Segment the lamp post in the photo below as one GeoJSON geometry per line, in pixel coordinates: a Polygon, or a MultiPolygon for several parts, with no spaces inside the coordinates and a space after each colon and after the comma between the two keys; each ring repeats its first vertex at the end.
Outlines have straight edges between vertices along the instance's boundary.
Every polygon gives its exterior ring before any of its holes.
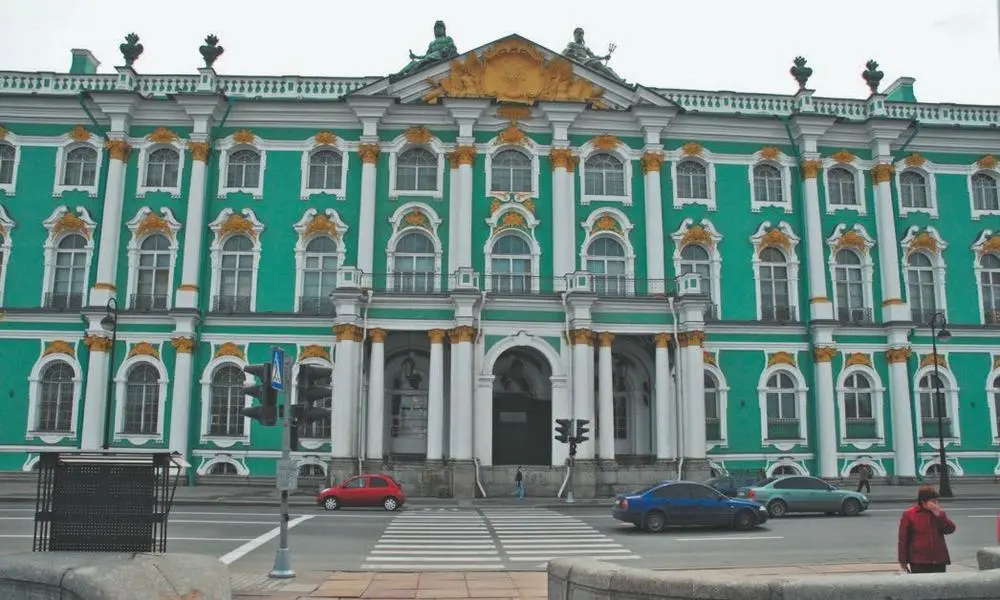
{"type": "Polygon", "coordinates": [[[952,498],[953,494],[950,484],[950,475],[946,458],[946,452],[944,438],[943,420],[944,404],[941,392],[941,381],[939,373],[937,346],[937,340],[946,341],[952,336],[946,328],[946,318],[942,312],[936,312],[930,322],[932,338],[932,350],[934,358],[935,392],[935,408],[938,430],[939,452],[939,495],[944,498],[952,498]]]}
{"type": "Polygon", "coordinates": [[[110,330],[112,338],[109,355],[105,412],[103,428],[103,442],[102,447],[105,451],[109,450],[111,445],[112,417],[112,401],[113,397],[115,352],[117,339],[118,309],[116,299],[112,297],[108,301],[106,308],[106,315],[101,321],[102,327],[106,330],[110,330]]]}

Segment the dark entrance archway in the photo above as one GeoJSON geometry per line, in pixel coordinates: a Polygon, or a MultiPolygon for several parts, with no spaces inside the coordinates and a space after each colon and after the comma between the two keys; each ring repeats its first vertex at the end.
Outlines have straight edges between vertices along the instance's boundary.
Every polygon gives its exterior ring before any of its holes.
{"type": "Polygon", "coordinates": [[[534,348],[518,347],[509,350],[499,357],[494,366],[493,409],[493,465],[550,465],[552,460],[551,441],[553,428],[551,402],[551,372],[547,359],[534,348]]]}

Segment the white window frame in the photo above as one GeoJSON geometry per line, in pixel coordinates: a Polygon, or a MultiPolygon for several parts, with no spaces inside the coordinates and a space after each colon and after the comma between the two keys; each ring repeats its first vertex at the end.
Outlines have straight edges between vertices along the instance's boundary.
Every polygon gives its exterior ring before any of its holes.
{"type": "Polygon", "coordinates": [[[634,226],[622,210],[611,207],[602,207],[591,212],[587,219],[580,224],[584,231],[584,238],[579,248],[579,270],[587,273],[588,249],[592,242],[598,237],[609,236],[621,243],[625,251],[625,264],[626,292],[630,295],[635,294],[635,251],[630,239],[630,233],[634,226]],[[621,233],[609,230],[594,231],[596,222],[603,216],[609,216],[617,222],[621,229],[621,233]]]}
{"type": "Polygon", "coordinates": [[[822,172],[824,191],[824,199],[827,215],[832,215],[839,211],[847,211],[854,212],[861,216],[867,215],[867,201],[865,181],[863,166],[860,160],[855,157],[851,161],[842,162],[829,158],[822,159],[823,167],[822,172]],[[858,201],[858,205],[831,204],[830,199],[829,170],[841,168],[852,174],[854,183],[856,197],[858,201]]]}
{"type": "Polygon", "coordinates": [[[717,392],[717,397],[719,406],[720,432],[720,441],[707,441],[708,446],[707,450],[717,447],[724,448],[728,446],[728,421],[727,417],[728,407],[728,393],[730,389],[728,383],[722,370],[715,365],[705,363],[704,370],[715,378],[718,385],[717,392]]]}
{"type": "Polygon", "coordinates": [[[100,185],[103,165],[104,149],[101,138],[89,132],[89,137],[82,141],[74,139],[73,135],[79,135],[75,129],[74,132],[66,133],[56,139],[57,148],[56,157],[55,179],[53,189],[53,197],[61,197],[66,191],[79,191],[87,193],[89,197],[94,198],[98,197],[98,190],[100,185]],[[80,147],[90,147],[96,151],[96,164],[94,181],[93,185],[87,186],[68,185],[63,184],[65,169],[65,160],[70,151],[80,147]]]}
{"type": "Polygon", "coordinates": [[[633,159],[631,150],[623,143],[617,143],[613,148],[599,148],[593,141],[589,141],[580,147],[579,163],[576,168],[580,193],[580,203],[585,206],[595,202],[616,202],[626,206],[631,206],[633,202],[632,180],[633,176],[633,159]],[[624,187],[624,195],[600,195],[588,194],[586,188],[586,163],[588,159],[597,154],[609,154],[621,162],[623,167],[624,187]]]}
{"type": "MultiPolygon", "coordinates": [[[[961,445],[961,427],[959,409],[959,389],[955,375],[946,367],[938,364],[938,372],[944,386],[941,391],[948,410],[947,414],[951,420],[952,436],[944,438],[945,444],[961,445]]],[[[935,449],[939,448],[937,436],[929,437],[923,437],[922,418],[922,412],[919,383],[923,377],[934,374],[934,363],[918,369],[914,375],[912,382],[913,388],[913,397],[918,443],[928,444],[935,449]]],[[[939,355],[944,356],[939,348],[939,355]]]]}
{"type": "Polygon", "coordinates": [[[997,406],[997,396],[1000,395],[1000,387],[994,387],[993,383],[1000,375],[1000,368],[994,367],[987,376],[985,388],[990,416],[991,439],[994,446],[1000,446],[1000,427],[998,429],[997,418],[1000,413],[1000,407],[997,406]]]}
{"type": "Polygon", "coordinates": [[[714,154],[700,147],[698,153],[691,153],[683,148],[667,153],[670,162],[673,202],[674,209],[687,205],[700,205],[705,206],[711,211],[715,211],[717,207],[716,192],[717,180],[714,165],[714,154]],[[706,169],[708,198],[683,198],[679,196],[678,175],[677,169],[682,162],[691,160],[700,164],[706,169]]]}
{"type": "Polygon", "coordinates": [[[145,198],[146,194],[158,192],[167,193],[173,198],[180,198],[185,166],[187,147],[183,141],[176,137],[171,141],[166,143],[162,142],[154,142],[147,140],[140,142],[133,147],[138,146],[138,164],[136,198],[145,198]],[[176,186],[146,186],[149,162],[151,155],[156,151],[161,149],[170,149],[177,153],[178,159],[178,171],[176,186]]]}
{"type": "Polygon", "coordinates": [[[228,454],[218,454],[209,459],[205,456],[202,457],[202,463],[197,467],[196,471],[198,475],[203,476],[210,475],[213,468],[219,464],[228,464],[233,466],[236,471],[236,477],[248,477],[250,474],[249,468],[245,465],[242,458],[235,458],[228,454]]]}
{"type": "MultiPolygon", "coordinates": [[[[936,181],[933,163],[925,160],[919,165],[909,166],[904,158],[894,164],[894,181],[896,192],[898,213],[901,218],[911,214],[920,213],[926,214],[935,219],[939,217],[936,181]],[[914,172],[924,177],[927,187],[929,208],[903,207],[901,176],[904,172],[914,172]]],[[[971,179],[970,181],[970,199],[971,197],[971,179]]]]}
{"type": "MultiPolygon", "coordinates": [[[[203,370],[201,380],[201,402],[202,408],[200,434],[200,443],[205,444],[211,443],[220,448],[228,448],[238,444],[250,444],[251,422],[250,417],[244,417],[243,436],[214,436],[209,434],[211,421],[212,397],[212,378],[216,371],[223,366],[232,365],[242,370],[247,364],[246,360],[233,356],[219,356],[210,361],[203,370]]],[[[244,385],[251,385],[255,382],[251,375],[245,373],[244,385]]],[[[252,398],[244,395],[244,407],[252,407],[252,398]]]]}
{"type": "Polygon", "coordinates": [[[41,351],[28,377],[28,409],[25,440],[38,440],[45,444],[56,444],[65,440],[73,440],[77,438],[78,419],[83,390],[83,370],[75,355],[78,345],[75,341],[71,346],[75,349],[73,355],[57,352],[45,355],[45,346],[53,340],[41,340],[41,351]],[[41,395],[40,387],[42,374],[49,364],[55,362],[66,362],[74,372],[73,383],[73,401],[69,432],[51,433],[34,431],[34,426],[37,421],[40,409],[41,395]]]}
{"type": "Polygon", "coordinates": [[[297,235],[296,245],[294,250],[296,270],[295,275],[295,288],[294,309],[296,313],[300,310],[300,303],[304,288],[304,267],[308,244],[318,237],[328,237],[335,242],[337,249],[337,266],[338,272],[343,268],[346,255],[346,249],[343,239],[350,227],[343,221],[335,209],[328,208],[324,210],[323,215],[332,223],[336,230],[336,236],[332,235],[328,232],[307,233],[310,225],[319,214],[318,209],[310,208],[304,212],[303,217],[292,226],[297,235]]]}
{"type": "Polygon", "coordinates": [[[837,225],[833,233],[826,241],[829,249],[828,258],[828,274],[830,278],[832,288],[831,293],[834,316],[838,315],[839,302],[836,291],[836,269],[839,265],[836,260],[836,256],[840,250],[852,251],[859,257],[862,274],[862,281],[864,304],[863,308],[872,311],[871,321],[875,321],[873,284],[874,266],[872,258],[872,249],[875,245],[875,241],[861,224],[856,224],[849,228],[842,223],[837,225]],[[848,232],[856,234],[862,239],[864,244],[861,248],[848,245],[841,245],[843,237],[848,232]]]}
{"type": "Polygon", "coordinates": [[[86,306],[94,249],[94,234],[97,224],[91,218],[88,211],[83,207],[77,207],[75,213],[64,205],[56,208],[47,220],[43,222],[44,228],[49,232],[44,245],[44,258],[43,277],[40,306],[45,306],[45,295],[51,291],[55,270],[55,261],[59,242],[68,235],[77,234],[83,235],[86,241],[85,249],[85,279],[83,287],[80,291],[86,306]],[[57,226],[68,212],[83,221],[84,230],[72,230],[57,232],[57,226]]]}
{"type": "Polygon", "coordinates": [[[344,141],[337,137],[330,143],[320,143],[313,137],[305,141],[306,147],[302,152],[301,161],[301,169],[300,200],[308,200],[315,195],[331,195],[342,201],[346,200],[346,193],[349,159],[350,155],[344,141]],[[342,164],[340,181],[337,188],[327,189],[316,189],[309,187],[311,160],[314,154],[324,151],[332,151],[340,155],[342,164]]]}
{"type": "Polygon", "coordinates": [[[975,208],[975,200],[973,191],[972,178],[976,175],[981,173],[989,176],[993,178],[997,185],[998,195],[1000,195],[1000,163],[987,168],[981,167],[978,162],[969,166],[969,171],[966,180],[971,213],[973,220],[978,220],[985,216],[995,216],[1000,215],[1000,210],[984,210],[975,208]]]}
{"type": "Polygon", "coordinates": [[[795,322],[799,322],[801,311],[799,292],[799,278],[800,262],[797,255],[797,249],[800,239],[794,232],[786,221],[781,221],[776,227],[784,236],[788,240],[789,248],[767,243],[765,238],[772,226],[771,221],[764,221],[750,238],[753,253],[751,260],[754,280],[756,304],[756,313],[758,322],[762,317],[762,300],[760,280],[760,252],[766,248],[773,247],[784,253],[788,273],[789,301],[793,309],[795,322]]]}
{"type": "Polygon", "coordinates": [[[875,369],[862,365],[851,365],[842,370],[838,379],[836,389],[837,393],[839,417],[839,431],[841,444],[865,448],[869,447],[873,444],[885,442],[884,403],[885,388],[880,377],[875,369]],[[847,439],[846,397],[849,390],[846,386],[848,378],[857,373],[859,373],[868,378],[872,386],[870,390],[872,397],[872,411],[876,426],[877,437],[873,439],[847,439]]]}
{"type": "Polygon", "coordinates": [[[534,150],[522,144],[501,144],[493,147],[484,154],[485,168],[485,188],[487,196],[494,197],[506,198],[512,194],[522,201],[524,196],[539,198],[540,161],[538,155],[534,150]],[[492,190],[492,163],[495,157],[502,152],[511,150],[519,152],[529,158],[532,173],[531,180],[531,190],[527,192],[505,192],[492,190]]]}
{"type": "MultiPolygon", "coordinates": [[[[924,252],[930,259],[935,273],[935,303],[938,311],[943,313],[947,317],[948,313],[946,288],[947,265],[943,255],[948,245],[942,238],[936,228],[929,226],[923,229],[915,225],[909,227],[900,244],[901,252],[901,265],[904,289],[909,299],[909,266],[908,262],[910,255],[916,252],[924,252]],[[933,252],[925,248],[910,248],[915,237],[926,232],[936,241],[937,251],[933,252]]],[[[976,286],[979,291],[980,312],[982,313],[982,299],[978,271],[976,271],[976,286]]],[[[979,255],[976,256],[976,264],[979,271],[979,255]]]]}
{"type": "Polygon", "coordinates": [[[400,206],[389,219],[392,231],[386,247],[386,277],[391,278],[394,272],[396,248],[399,240],[413,229],[421,230],[431,239],[434,249],[434,275],[431,293],[435,293],[441,291],[442,265],[443,248],[438,229],[443,221],[429,205],[419,202],[409,202],[400,206]],[[427,217],[430,230],[418,226],[410,225],[405,222],[405,217],[414,210],[424,213],[427,217]]]}
{"type": "Polygon", "coordinates": [[[166,404],[169,376],[161,361],[145,355],[137,355],[123,361],[116,373],[115,380],[115,418],[114,441],[126,441],[137,447],[151,442],[160,444],[164,439],[166,416],[166,404]],[[130,370],[142,364],[146,364],[155,368],[159,374],[158,385],[158,398],[157,429],[155,434],[127,434],[122,432],[125,415],[125,404],[127,400],[127,389],[128,377],[130,370]]]}
{"type": "Polygon", "coordinates": [[[754,155],[754,161],[748,166],[748,179],[750,188],[751,208],[752,212],[759,212],[763,208],[780,208],[787,214],[793,213],[792,194],[792,181],[790,160],[783,154],[774,159],[765,159],[759,151],[754,155]],[[755,176],[755,169],[760,166],[769,166],[777,169],[781,178],[781,185],[783,201],[777,202],[761,200],[756,197],[755,176]]]}
{"type": "Polygon", "coordinates": [[[403,133],[380,149],[388,153],[389,185],[388,195],[390,199],[397,199],[401,197],[412,197],[427,198],[435,200],[442,200],[444,196],[444,188],[445,156],[448,150],[438,137],[432,136],[426,143],[416,144],[409,142],[405,133],[403,133]],[[436,180],[436,190],[420,190],[414,191],[397,189],[397,160],[399,155],[412,148],[423,148],[437,157],[436,180]]]}
{"type": "Polygon", "coordinates": [[[761,374],[758,383],[758,400],[760,413],[761,441],[762,445],[771,445],[783,450],[788,450],[797,445],[808,445],[808,429],[807,396],[809,389],[804,378],[798,368],[783,364],[778,364],[765,368],[761,374]],[[767,383],[772,376],[780,372],[787,374],[792,378],[795,386],[792,390],[795,394],[796,404],[796,413],[799,424],[799,438],[792,440],[772,440],[768,438],[768,429],[767,394],[768,390],[767,383]]]}
{"type": "Polygon", "coordinates": [[[708,219],[703,219],[697,224],[709,235],[712,242],[710,247],[701,241],[686,241],[685,238],[690,230],[695,224],[693,218],[685,218],[680,226],[671,236],[674,246],[673,257],[674,273],[679,275],[681,271],[682,251],[687,245],[695,244],[703,247],[708,253],[710,260],[712,286],[711,301],[715,306],[720,319],[722,314],[721,274],[722,258],[719,247],[723,237],[708,219]]]}
{"type": "MultiPolygon", "coordinates": [[[[293,383],[290,387],[290,392],[291,404],[298,404],[298,386],[294,384],[298,380],[300,368],[304,365],[318,366],[331,369],[331,388],[335,389],[335,383],[332,381],[336,374],[336,366],[334,361],[316,357],[310,357],[294,363],[292,367],[291,380],[293,383]]],[[[330,439],[325,440],[318,438],[304,437],[300,437],[299,442],[299,447],[309,450],[317,450],[323,448],[324,446],[328,447],[331,443],[330,439]]],[[[331,357],[335,355],[334,347],[328,346],[320,346],[328,352],[331,357]]],[[[334,431],[331,422],[331,434],[334,431]]],[[[333,401],[331,397],[331,410],[333,401]]]]}
{"type": "Polygon", "coordinates": [[[236,235],[248,235],[253,245],[254,261],[250,302],[250,312],[255,312],[258,286],[259,267],[262,249],[260,237],[265,228],[264,224],[260,222],[252,209],[246,208],[238,213],[233,208],[226,208],[221,211],[215,220],[210,223],[209,227],[214,235],[210,248],[211,260],[211,302],[219,295],[220,289],[222,257],[223,247],[227,240],[236,235]],[[222,236],[222,229],[231,217],[241,217],[249,221],[253,235],[248,232],[230,233],[222,236]]]}
{"type": "Polygon", "coordinates": [[[254,134],[252,141],[240,143],[234,140],[235,133],[219,141],[216,145],[216,149],[220,154],[218,193],[218,198],[224,198],[231,193],[248,193],[255,199],[259,200],[263,198],[263,189],[266,172],[266,165],[267,153],[262,146],[261,139],[254,134]],[[229,163],[231,155],[242,150],[249,150],[258,154],[260,161],[259,175],[256,186],[232,187],[227,187],[229,163]]]}
{"type": "Polygon", "coordinates": [[[13,167],[11,181],[8,183],[0,183],[0,192],[4,192],[8,196],[16,195],[17,181],[21,156],[21,149],[22,143],[18,136],[12,132],[0,129],[0,144],[5,144],[11,146],[14,152],[13,167]]]}
{"type": "Polygon", "coordinates": [[[4,207],[0,204],[0,262],[0,294],[0,307],[4,307],[4,300],[7,275],[10,269],[10,258],[12,254],[13,243],[12,240],[12,232],[16,225],[9,217],[4,207]]]}
{"type": "Polygon", "coordinates": [[[981,280],[981,275],[983,268],[981,263],[984,254],[992,253],[1000,257],[1000,253],[987,251],[986,245],[994,235],[994,231],[989,229],[984,229],[980,234],[976,240],[971,246],[974,255],[973,268],[976,285],[979,316],[981,324],[986,325],[985,312],[983,300],[983,290],[981,280]]]}
{"type": "Polygon", "coordinates": [[[510,202],[503,205],[485,220],[491,232],[484,245],[484,252],[485,262],[484,266],[485,278],[485,291],[492,291],[492,252],[495,242],[501,237],[508,235],[515,235],[528,243],[531,255],[531,291],[538,294],[540,287],[540,266],[541,248],[535,235],[535,230],[539,223],[532,212],[516,202],[510,202]],[[509,213],[516,213],[524,219],[527,227],[527,231],[511,227],[498,229],[504,216],[509,213]]]}
{"type": "Polygon", "coordinates": [[[141,208],[131,220],[127,222],[126,226],[132,234],[127,246],[128,258],[128,272],[126,306],[132,310],[132,299],[137,290],[139,261],[142,243],[152,235],[164,235],[170,243],[169,256],[168,292],[166,302],[167,311],[172,308],[175,270],[179,247],[177,235],[181,228],[181,224],[176,220],[171,210],[166,207],[159,209],[163,216],[158,217],[150,207],[146,206],[141,208]],[[167,224],[169,231],[165,232],[160,230],[145,232],[140,236],[139,230],[150,215],[154,218],[161,218],[167,224]]]}

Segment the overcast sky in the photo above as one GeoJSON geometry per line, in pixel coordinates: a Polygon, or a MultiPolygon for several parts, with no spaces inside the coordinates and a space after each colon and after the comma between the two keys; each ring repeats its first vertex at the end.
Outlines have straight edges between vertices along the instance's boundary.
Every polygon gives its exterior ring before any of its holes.
{"type": "Polygon", "coordinates": [[[220,74],[346,76],[385,75],[406,65],[408,49],[422,55],[431,39],[434,20],[444,19],[461,53],[515,32],[553,50],[562,51],[577,26],[585,27],[587,44],[600,55],[612,41],[618,46],[610,65],[629,81],[657,87],[793,94],[797,86],[787,72],[796,54],[805,56],[815,71],[809,85],[821,96],[864,98],[868,93],[860,74],[869,57],[878,60],[885,74],[884,87],[900,76],[915,77],[918,101],[1000,105],[1000,51],[997,0],[841,0],[833,4],[795,0],[648,0],[628,2],[603,0],[523,1],[439,0],[434,1],[169,0],[0,0],[0,19],[5,25],[0,41],[0,70],[65,72],[70,65],[70,48],[89,48],[102,63],[101,73],[124,63],[117,46],[128,31],[139,33],[146,52],[134,66],[139,73],[193,74],[201,62],[197,48],[206,34],[217,33],[226,52],[215,65],[220,74]]]}

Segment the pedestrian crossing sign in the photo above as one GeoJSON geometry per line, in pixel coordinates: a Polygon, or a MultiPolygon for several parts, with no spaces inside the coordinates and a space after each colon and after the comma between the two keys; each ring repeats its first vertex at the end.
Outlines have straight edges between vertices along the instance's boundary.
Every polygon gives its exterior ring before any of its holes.
{"type": "Polygon", "coordinates": [[[283,350],[280,348],[274,348],[272,353],[271,370],[271,386],[274,390],[283,390],[282,368],[283,362],[283,350]]]}

